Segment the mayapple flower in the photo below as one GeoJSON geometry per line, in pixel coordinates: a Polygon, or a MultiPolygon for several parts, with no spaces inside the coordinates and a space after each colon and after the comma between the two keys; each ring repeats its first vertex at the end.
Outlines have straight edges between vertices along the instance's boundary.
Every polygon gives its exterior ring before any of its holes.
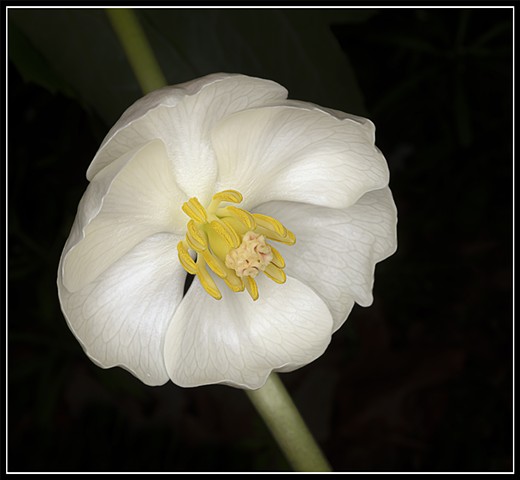
{"type": "Polygon", "coordinates": [[[252,390],[262,386],[271,372],[290,372],[311,362],[324,353],[334,332],[344,323],[354,304],[371,305],[375,264],[396,250],[396,209],[388,186],[389,176],[386,160],[374,144],[374,126],[369,120],[311,104],[287,99],[287,90],[272,81],[240,75],[215,74],[152,92],[133,104],[110,130],[87,171],[89,185],[79,205],[77,215],[61,258],[58,273],[58,295],[69,326],[89,357],[101,367],[122,366],[147,385],[160,385],[170,380],[185,387],[221,383],[252,390]]]}

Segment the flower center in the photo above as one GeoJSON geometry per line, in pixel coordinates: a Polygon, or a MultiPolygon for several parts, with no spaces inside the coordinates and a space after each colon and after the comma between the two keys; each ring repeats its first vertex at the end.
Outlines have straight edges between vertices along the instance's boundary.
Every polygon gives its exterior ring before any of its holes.
{"type": "Polygon", "coordinates": [[[284,271],[285,263],[283,257],[267,240],[272,240],[289,245],[295,244],[295,235],[274,218],[261,214],[250,213],[229,203],[239,204],[244,197],[236,190],[225,190],[214,195],[208,207],[204,208],[195,196],[183,204],[182,209],[189,217],[186,236],[177,246],[180,263],[187,272],[198,277],[206,292],[216,299],[222,298],[221,292],[206,267],[223,280],[232,291],[239,292],[246,289],[254,301],[258,299],[258,288],[255,279],[260,271],[277,283],[284,283],[287,279],[284,271]]]}

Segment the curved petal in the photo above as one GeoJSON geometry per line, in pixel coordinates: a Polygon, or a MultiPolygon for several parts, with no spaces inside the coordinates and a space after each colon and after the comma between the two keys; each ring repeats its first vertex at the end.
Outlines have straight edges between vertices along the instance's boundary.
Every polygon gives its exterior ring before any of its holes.
{"type": "Polygon", "coordinates": [[[93,177],[101,169],[129,150],[158,137],[164,142],[178,183],[188,197],[197,196],[203,204],[207,203],[214,192],[213,187],[216,176],[217,166],[211,146],[209,132],[218,121],[227,115],[241,110],[266,104],[286,98],[287,92],[284,88],[272,81],[240,75],[226,74],[215,74],[176,86],[163,88],[146,96],[131,107],[114,126],[107,136],[87,172],[88,179],[93,177]]]}
{"type": "Polygon", "coordinates": [[[105,368],[120,366],[128,370],[147,385],[163,385],[168,379],[163,357],[163,340],[169,321],[182,298],[186,274],[177,260],[176,247],[179,237],[163,233],[148,238],[112,265],[93,281],[78,291],[71,293],[64,286],[60,267],[58,277],[58,291],[63,312],[71,329],[90,358],[98,365],[105,368]]]}
{"type": "Polygon", "coordinates": [[[344,112],[327,107],[320,106],[311,102],[307,102],[299,100],[287,99],[279,105],[283,105],[312,110],[320,111],[333,116],[340,120],[349,119],[359,124],[371,134],[373,141],[375,141],[375,126],[372,121],[364,117],[344,112]]]}
{"type": "Polygon", "coordinates": [[[344,208],[353,204],[366,192],[382,188],[388,184],[389,175],[387,164],[382,154],[374,145],[374,133],[370,123],[362,123],[352,118],[339,119],[329,113],[317,108],[303,108],[292,106],[272,106],[246,110],[229,116],[216,126],[212,134],[212,141],[219,164],[218,190],[229,188],[237,189],[242,193],[248,205],[256,205],[268,201],[277,200],[302,202],[337,208],[344,208]]]}
{"type": "Polygon", "coordinates": [[[187,218],[182,212],[181,205],[185,198],[175,183],[163,144],[160,140],[155,140],[124,155],[101,171],[93,180],[80,203],[77,216],[63,254],[63,281],[68,290],[76,292],[92,281],[109,266],[148,236],[160,232],[175,232],[180,234],[184,231],[187,218]]]}
{"type": "Polygon", "coordinates": [[[309,288],[296,279],[288,278],[285,284],[279,285],[262,276],[257,278],[261,297],[254,303],[247,293],[234,293],[225,287],[221,288],[223,299],[217,302],[205,292],[198,281],[194,282],[177,310],[167,331],[165,343],[165,357],[166,367],[173,382],[181,386],[189,387],[207,384],[222,383],[241,388],[257,389],[264,384],[270,372],[274,370],[293,370],[311,362],[323,353],[330,341],[332,326],[332,318],[324,302],[309,288]]]}
{"type": "Polygon", "coordinates": [[[299,279],[314,289],[325,301],[332,313],[334,320],[334,332],[342,325],[353,307],[354,301],[365,307],[372,303],[372,292],[375,264],[393,254],[397,247],[396,229],[397,217],[396,209],[389,187],[367,193],[354,205],[346,209],[330,209],[311,205],[281,202],[272,202],[260,206],[255,211],[275,217],[295,233],[296,239],[295,246],[276,245],[286,262],[286,273],[299,279]]]}

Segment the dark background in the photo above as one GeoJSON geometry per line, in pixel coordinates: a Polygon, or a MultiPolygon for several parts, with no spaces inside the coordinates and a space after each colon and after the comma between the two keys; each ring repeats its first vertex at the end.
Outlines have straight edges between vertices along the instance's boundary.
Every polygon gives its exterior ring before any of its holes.
{"type": "MultiPolygon", "coordinates": [[[[399,251],[377,267],[373,307],[355,309],[322,358],[296,372],[281,375],[336,471],[512,471],[512,27],[513,9],[382,9],[362,11],[342,10],[178,10],[137,12],[171,84],[215,71],[233,71],[274,79],[289,88],[290,96],[370,117],[377,125],[377,144],[389,161],[392,188],[399,213],[399,251]]],[[[12,471],[225,471],[284,470],[290,469],[242,391],[216,385],[185,390],[170,383],[162,387],[149,388],[121,369],[102,370],[90,362],[67,327],[59,308],[55,284],[57,263],[86,183],[85,172],[109,126],[141,93],[101,10],[8,10],[9,23],[8,110],[8,470],[12,471]]]]}

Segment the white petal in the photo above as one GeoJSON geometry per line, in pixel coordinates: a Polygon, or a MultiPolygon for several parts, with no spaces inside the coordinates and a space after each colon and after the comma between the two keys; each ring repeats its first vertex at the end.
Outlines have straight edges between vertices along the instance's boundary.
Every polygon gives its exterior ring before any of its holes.
{"type": "Polygon", "coordinates": [[[170,232],[183,233],[188,219],[181,209],[181,203],[186,199],[176,185],[162,142],[156,139],[136,150],[131,151],[105,168],[93,179],[80,203],[75,223],[63,253],[63,281],[69,291],[78,291],[93,280],[109,266],[130,250],[146,237],[159,232],[170,232]]]}
{"type": "Polygon", "coordinates": [[[211,137],[219,164],[218,190],[226,188],[235,188],[243,194],[248,207],[272,200],[294,201],[339,208],[343,208],[353,204],[366,192],[388,185],[388,167],[382,154],[374,145],[373,127],[350,118],[339,119],[327,112],[318,109],[289,106],[275,106],[252,109],[231,115],[216,126],[211,137]]]}
{"type": "Polygon", "coordinates": [[[217,166],[211,146],[209,134],[215,123],[227,115],[244,109],[271,103],[286,98],[287,92],[283,87],[271,81],[239,75],[217,74],[176,86],[169,87],[153,92],[134,104],[111,129],[90,167],[87,175],[89,179],[102,168],[126,152],[153,139],[160,138],[166,146],[178,183],[188,196],[197,196],[202,203],[206,203],[214,192],[213,187],[216,176],[217,166]]]}
{"type": "Polygon", "coordinates": [[[160,385],[168,380],[163,357],[163,342],[166,328],[182,296],[186,274],[177,260],[176,245],[180,238],[170,234],[159,234],[148,238],[112,265],[93,281],[77,292],[71,293],[64,287],[61,274],[58,274],[58,290],[63,312],[71,329],[90,358],[97,364],[105,368],[120,366],[128,370],[147,385],[160,385]]]}
{"type": "Polygon", "coordinates": [[[306,109],[320,111],[326,113],[335,117],[341,120],[348,119],[355,121],[371,134],[374,141],[375,139],[375,126],[369,119],[348,113],[326,107],[320,106],[310,102],[306,102],[298,100],[288,99],[281,103],[284,105],[296,107],[306,109]]]}
{"type": "Polygon", "coordinates": [[[336,330],[342,325],[353,307],[354,301],[365,307],[372,303],[372,292],[375,264],[395,252],[397,245],[396,233],[397,213],[389,187],[367,193],[354,205],[346,209],[331,209],[310,205],[282,202],[273,202],[260,206],[256,211],[275,217],[295,234],[297,243],[293,246],[275,245],[286,261],[286,272],[309,285],[325,300],[333,315],[336,330]]]}
{"type": "Polygon", "coordinates": [[[165,349],[166,368],[173,382],[186,387],[218,383],[222,383],[241,388],[257,389],[264,384],[270,372],[274,370],[290,371],[309,363],[321,355],[331,340],[332,318],[325,304],[311,289],[295,279],[289,277],[284,285],[277,284],[263,276],[257,276],[260,298],[254,303],[246,292],[234,293],[222,286],[223,299],[217,302],[204,291],[196,279],[177,310],[166,334],[165,349]]]}

